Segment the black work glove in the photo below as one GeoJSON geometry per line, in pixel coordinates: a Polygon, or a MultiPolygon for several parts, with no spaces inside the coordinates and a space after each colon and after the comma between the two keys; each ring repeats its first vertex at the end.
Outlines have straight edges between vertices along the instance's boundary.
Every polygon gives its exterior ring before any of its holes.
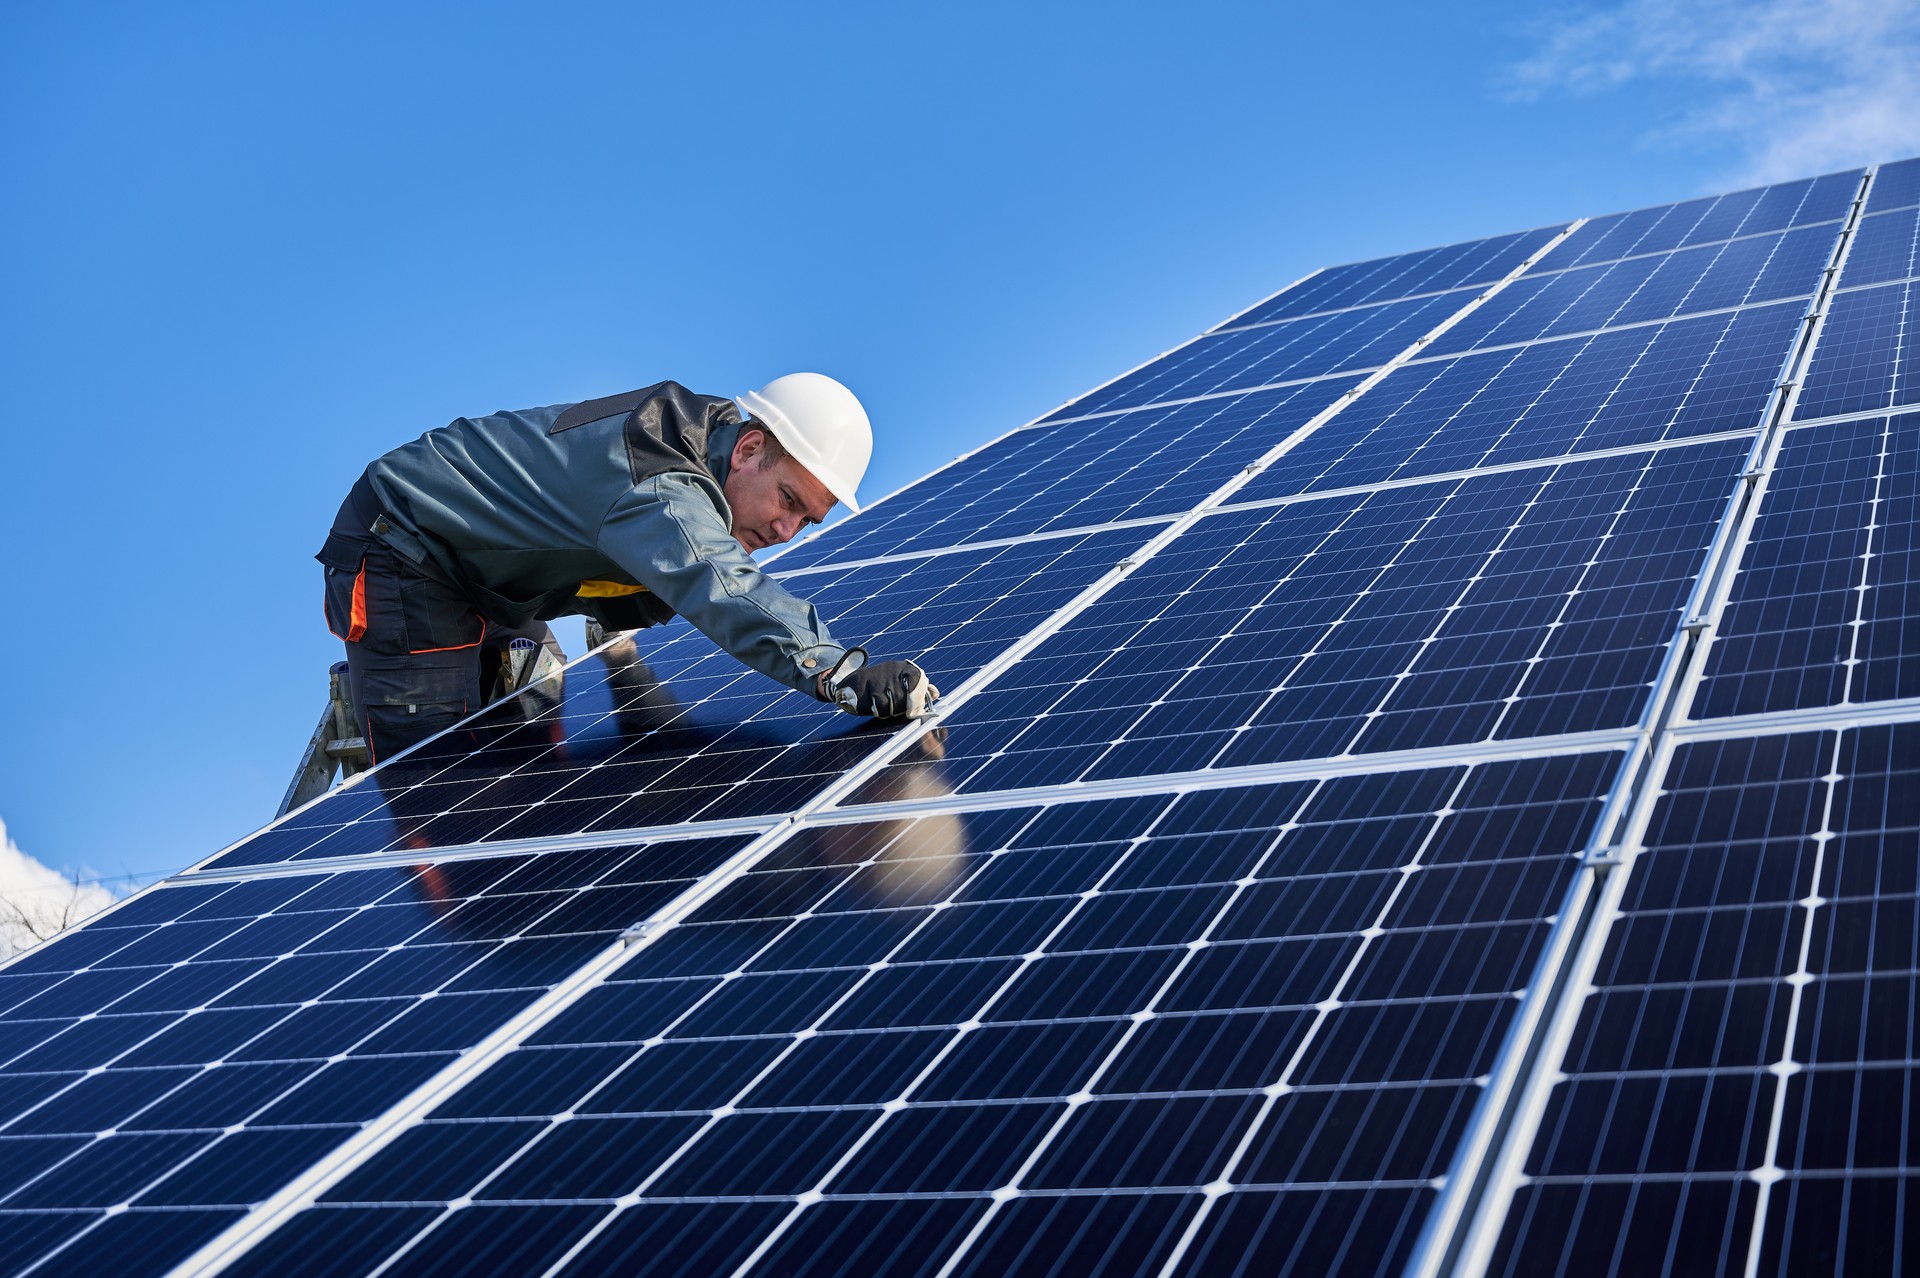
{"type": "Polygon", "coordinates": [[[852,647],[825,677],[827,699],[850,713],[884,719],[915,717],[923,715],[940,694],[921,668],[911,661],[897,660],[867,664],[865,650],[852,647]]]}

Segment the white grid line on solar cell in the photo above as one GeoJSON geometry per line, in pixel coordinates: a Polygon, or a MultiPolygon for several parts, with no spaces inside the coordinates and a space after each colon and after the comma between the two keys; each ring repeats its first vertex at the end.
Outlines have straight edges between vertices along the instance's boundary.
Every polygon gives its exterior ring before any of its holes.
{"type": "MultiPolygon", "coordinates": [[[[1554,984],[1566,993],[1540,1020],[1538,1059],[1560,1061],[1572,1039],[1583,991],[1596,971],[1634,859],[1660,797],[1659,780],[1665,776],[1678,743],[1673,721],[1694,699],[1705,665],[1705,644],[1691,641],[1700,631],[1685,628],[1676,638],[1645,724],[1647,732],[1642,765],[1633,770],[1633,799],[1618,812],[1619,831],[1599,834],[1619,850],[1601,883],[1592,918],[1601,925],[1590,927],[1571,950],[1554,984]]],[[[1778,452],[1797,399],[1801,375],[1817,348],[1831,290],[1845,266],[1846,254],[1872,187],[1870,172],[1858,183],[1846,229],[1835,243],[1832,262],[1805,320],[1746,470],[1748,481],[1734,495],[1716,537],[1715,549],[1698,575],[1687,615],[1711,624],[1723,610],[1764,494],[1768,467],[1778,452]]],[[[1552,1075],[1536,1069],[1507,1100],[1512,1115],[1498,1143],[1476,1153],[1482,1164],[1473,1177],[1484,1188],[1478,1202],[1464,1206],[1461,1227],[1450,1240],[1432,1242],[1430,1269],[1457,1263],[1464,1272],[1485,1273],[1523,1175],[1522,1166],[1546,1111],[1552,1075]]]]}
{"type": "Polygon", "coordinates": [[[1039,540],[1063,537],[1077,537],[1112,529],[1149,528],[1169,523],[1180,516],[1176,513],[1148,516],[1054,529],[1046,529],[1022,535],[987,539],[856,559],[839,560],[781,571],[775,570],[769,574],[784,582],[802,580],[808,575],[847,569],[858,569],[920,559],[929,559],[977,549],[991,549],[1026,544],[1039,540]]]}
{"type": "MultiPolygon", "coordinates": [[[[1790,989],[1782,1055],[1773,1065],[1776,1076],[1762,1162],[1751,1175],[1760,1186],[1744,1269],[1745,1273],[1754,1274],[1758,1272],[1770,1198],[1779,1179],[1785,1174],[1779,1164],[1787,1091],[1782,1074],[1797,1063],[1793,1060],[1799,1020],[1804,1006],[1806,989],[1812,978],[1809,962],[1815,915],[1820,906],[1809,900],[1802,911],[1798,951],[1793,974],[1788,978],[1790,989]]],[[[1816,836],[1811,880],[1817,887],[1823,880],[1822,865],[1833,830],[1833,809],[1841,757],[1841,738],[1836,734],[1829,758],[1828,775],[1821,783],[1823,789],[1821,823],[1816,836]]]]}

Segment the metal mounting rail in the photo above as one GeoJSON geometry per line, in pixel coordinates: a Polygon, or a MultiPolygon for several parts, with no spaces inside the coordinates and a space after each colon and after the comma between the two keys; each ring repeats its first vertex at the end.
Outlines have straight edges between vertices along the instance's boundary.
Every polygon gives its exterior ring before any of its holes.
{"type": "Polygon", "coordinates": [[[1552,1067],[1566,1051],[1660,791],[1659,786],[1700,679],[1714,628],[1725,605],[1830,301],[1871,187],[1872,172],[1864,175],[1762,418],[1762,427],[1731,495],[1657,677],[1639,731],[1588,842],[1585,866],[1573,884],[1495,1068],[1495,1082],[1482,1099],[1447,1177],[1447,1188],[1427,1223],[1405,1272],[1409,1278],[1461,1278],[1483,1274],[1490,1262],[1557,1074],[1552,1067]]]}

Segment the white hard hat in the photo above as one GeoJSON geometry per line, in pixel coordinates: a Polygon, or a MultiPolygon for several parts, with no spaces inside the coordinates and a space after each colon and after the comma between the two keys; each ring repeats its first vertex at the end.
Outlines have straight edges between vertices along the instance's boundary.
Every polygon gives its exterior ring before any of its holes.
{"type": "Polygon", "coordinates": [[[852,392],[832,378],[810,371],[781,376],[756,391],[747,392],[735,399],[743,413],[765,425],[786,451],[852,513],[860,511],[855,492],[868,466],[872,450],[872,431],[866,412],[852,392]]]}

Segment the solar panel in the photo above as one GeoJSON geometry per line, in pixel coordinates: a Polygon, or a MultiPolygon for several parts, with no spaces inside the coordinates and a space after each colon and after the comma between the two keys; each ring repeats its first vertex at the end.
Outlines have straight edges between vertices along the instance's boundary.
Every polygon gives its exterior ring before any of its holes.
{"type": "Polygon", "coordinates": [[[0,1273],[255,1274],[1476,1274],[1896,1272],[1903,1262],[1910,1078],[1920,693],[1908,673],[1920,427],[1903,346],[1920,162],[1910,161],[1327,269],[788,550],[769,565],[843,633],[923,660],[947,694],[927,721],[869,726],[766,684],[679,623],[613,644],[0,971],[0,1273]]]}
{"type": "Polygon", "coordinates": [[[1821,344],[1800,397],[1798,416],[1809,419],[1898,406],[1920,401],[1920,375],[1914,369],[1912,305],[1920,294],[1920,285],[1909,282],[1848,290],[1835,298],[1826,323],[1834,341],[1821,344]]]}
{"type": "Polygon", "coordinates": [[[1841,280],[1843,289],[1910,278],[1920,273],[1920,211],[1920,207],[1911,207],[1864,218],[1841,280]]]}
{"type": "Polygon", "coordinates": [[[1920,696],[1920,672],[1911,661],[1920,605],[1911,585],[1920,575],[1915,563],[1916,492],[1920,483],[1920,414],[1859,419],[1791,430],[1786,434],[1714,643],[1693,712],[1699,718],[1805,709],[1920,696]]]}

